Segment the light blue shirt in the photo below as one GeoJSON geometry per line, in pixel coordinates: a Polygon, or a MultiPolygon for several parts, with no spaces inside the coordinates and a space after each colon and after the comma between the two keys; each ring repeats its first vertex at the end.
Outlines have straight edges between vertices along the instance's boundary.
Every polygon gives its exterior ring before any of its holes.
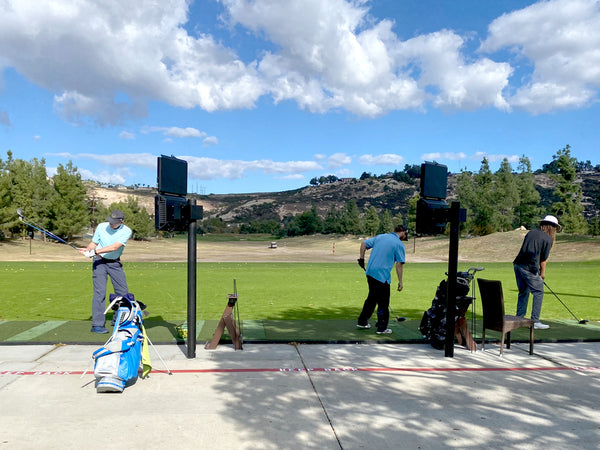
{"type": "Polygon", "coordinates": [[[93,242],[97,244],[98,248],[102,248],[115,243],[119,242],[123,245],[118,249],[114,251],[100,254],[103,258],[115,260],[119,258],[123,252],[125,246],[132,234],[132,230],[122,223],[119,228],[115,229],[111,228],[109,222],[103,222],[97,226],[96,230],[92,239],[93,242]]]}
{"type": "Polygon", "coordinates": [[[390,233],[377,235],[364,241],[367,249],[372,249],[366,269],[366,275],[370,276],[383,283],[391,284],[391,271],[395,263],[405,263],[405,249],[403,244],[396,233],[392,232],[390,233]]]}

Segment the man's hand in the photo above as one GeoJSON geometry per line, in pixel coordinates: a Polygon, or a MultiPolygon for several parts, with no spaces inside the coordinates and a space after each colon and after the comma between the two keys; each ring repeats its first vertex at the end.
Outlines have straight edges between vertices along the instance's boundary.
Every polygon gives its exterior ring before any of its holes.
{"type": "Polygon", "coordinates": [[[398,291],[402,291],[403,289],[403,283],[401,282],[398,283],[398,287],[397,289],[398,291]]]}
{"type": "Polygon", "coordinates": [[[91,250],[86,250],[83,252],[82,253],[83,255],[89,258],[91,258],[96,255],[95,249],[89,249],[91,250]]]}
{"type": "Polygon", "coordinates": [[[365,265],[365,261],[364,258],[361,258],[357,259],[358,264],[362,269],[366,271],[365,265]]]}

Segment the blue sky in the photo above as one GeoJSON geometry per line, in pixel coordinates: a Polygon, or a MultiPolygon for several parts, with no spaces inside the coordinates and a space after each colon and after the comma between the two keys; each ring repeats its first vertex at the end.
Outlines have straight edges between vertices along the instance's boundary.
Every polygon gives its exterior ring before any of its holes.
{"type": "Polygon", "coordinates": [[[497,1],[467,0],[176,0],[124,2],[120,0],[88,1],[8,0],[0,3],[0,159],[10,150],[18,159],[44,158],[50,175],[58,165],[72,161],[84,178],[115,184],[156,186],[156,159],[163,154],[188,160],[188,191],[208,194],[280,191],[307,186],[312,178],[331,174],[341,177],[358,177],[364,172],[380,174],[432,160],[447,165],[450,171],[479,170],[484,155],[495,171],[504,157],[516,168],[520,155],[529,156],[534,170],[551,161],[554,154],[568,144],[575,159],[599,164],[600,8],[599,0],[497,1]]]}

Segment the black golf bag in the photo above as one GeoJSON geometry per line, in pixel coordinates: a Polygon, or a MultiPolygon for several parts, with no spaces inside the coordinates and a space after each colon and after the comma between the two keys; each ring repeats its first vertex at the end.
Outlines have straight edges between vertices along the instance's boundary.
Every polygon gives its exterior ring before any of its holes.
{"type": "MultiPolygon", "coordinates": [[[[439,350],[443,349],[445,345],[446,333],[447,290],[447,280],[442,280],[438,286],[431,306],[428,310],[424,312],[419,328],[423,336],[430,345],[439,350]]],[[[473,275],[468,272],[457,272],[456,310],[454,319],[457,324],[459,317],[463,317],[472,301],[472,297],[468,296],[470,285],[473,275]]]]}

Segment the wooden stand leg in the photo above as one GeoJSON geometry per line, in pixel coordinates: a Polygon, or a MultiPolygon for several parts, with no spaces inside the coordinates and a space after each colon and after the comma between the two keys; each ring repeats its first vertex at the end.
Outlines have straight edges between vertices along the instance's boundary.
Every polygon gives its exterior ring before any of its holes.
{"type": "Polygon", "coordinates": [[[205,345],[204,349],[215,349],[218,345],[226,327],[231,338],[235,349],[238,350],[242,350],[242,341],[240,332],[237,328],[234,320],[233,319],[233,310],[237,297],[230,296],[228,304],[225,310],[213,336],[212,340],[205,345]]]}

